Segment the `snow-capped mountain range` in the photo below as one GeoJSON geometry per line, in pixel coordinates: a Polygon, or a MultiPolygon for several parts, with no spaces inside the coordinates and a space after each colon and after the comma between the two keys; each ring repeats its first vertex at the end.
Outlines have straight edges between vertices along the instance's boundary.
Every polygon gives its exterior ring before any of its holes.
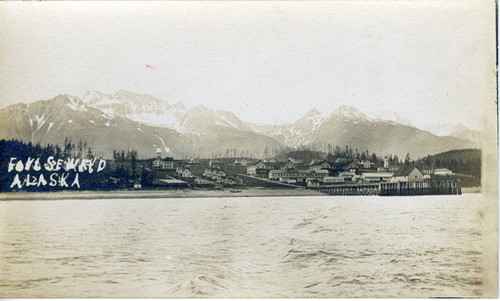
{"type": "MultiPolygon", "coordinates": [[[[189,110],[179,101],[173,104],[148,94],[139,94],[124,90],[120,90],[115,93],[107,94],[97,91],[87,91],[79,97],[82,103],[101,110],[109,117],[120,116],[145,124],[170,128],[183,133],[200,133],[199,129],[214,125],[248,131],[253,131],[272,136],[284,136],[284,143],[290,146],[305,144],[309,142],[310,133],[316,130],[328,116],[313,108],[295,123],[271,125],[255,125],[245,123],[232,113],[224,110],[212,110],[202,105],[195,106],[189,110]]],[[[357,118],[371,121],[392,122],[408,126],[414,126],[410,120],[395,112],[382,112],[374,118],[370,118],[355,108],[347,105],[341,105],[333,114],[353,119],[357,118]]],[[[456,125],[449,123],[438,125],[426,125],[420,129],[436,134],[440,136],[448,136],[461,137],[463,133],[470,131],[477,133],[461,123],[456,125]]],[[[471,137],[475,135],[467,135],[471,137]]]]}
{"type": "Polygon", "coordinates": [[[120,90],[112,94],[107,94],[97,91],[88,91],[79,97],[82,103],[101,110],[111,118],[115,116],[122,116],[141,123],[148,124],[176,129],[180,129],[180,119],[184,116],[187,111],[183,104],[179,102],[171,105],[167,102],[148,94],[137,94],[124,90],[120,90]]]}
{"type": "Polygon", "coordinates": [[[183,133],[199,133],[201,129],[214,125],[238,129],[247,131],[251,130],[249,126],[238,118],[231,112],[220,110],[211,110],[202,105],[194,107],[189,110],[179,101],[171,105],[168,102],[154,96],[146,94],[139,94],[124,90],[120,90],[112,94],[107,94],[97,91],[88,91],[80,96],[81,102],[87,105],[101,110],[110,117],[117,116],[125,117],[137,122],[150,125],[170,128],[183,133]]]}
{"type": "Polygon", "coordinates": [[[327,117],[315,108],[314,108],[309,111],[301,118],[294,123],[277,125],[253,125],[252,129],[257,132],[270,136],[280,141],[289,146],[298,146],[310,144],[314,139],[316,133],[325,121],[332,118],[340,118],[346,121],[354,120],[374,122],[374,120],[365,115],[355,108],[347,105],[343,105],[327,117]]]}
{"type": "MultiPolygon", "coordinates": [[[[400,116],[396,114],[385,114],[386,118],[395,119],[370,118],[354,107],[343,105],[329,115],[325,114],[313,108],[297,121],[289,124],[271,125],[255,125],[244,122],[231,112],[211,109],[201,105],[188,109],[180,102],[171,103],[154,96],[121,90],[112,94],[90,91],[78,96],[60,95],[52,99],[26,104],[16,104],[0,110],[0,138],[14,138],[34,142],[61,143],[67,136],[85,140],[104,150],[105,155],[109,155],[113,149],[135,148],[146,157],[150,157],[157,147],[178,156],[208,156],[215,153],[223,153],[229,150],[261,154],[266,147],[272,149],[313,145],[347,145],[380,153],[406,154],[408,152],[420,156],[457,148],[473,147],[478,144],[466,140],[453,137],[439,137],[431,133],[413,127],[400,116]]],[[[464,134],[464,125],[460,131],[457,135],[464,134]]]]}

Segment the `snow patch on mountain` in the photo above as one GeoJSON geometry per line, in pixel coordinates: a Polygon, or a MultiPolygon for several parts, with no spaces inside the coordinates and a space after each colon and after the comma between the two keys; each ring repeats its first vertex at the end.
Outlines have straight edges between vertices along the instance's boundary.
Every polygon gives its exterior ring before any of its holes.
{"type": "Polygon", "coordinates": [[[45,117],[45,113],[43,113],[42,116],[35,115],[35,118],[37,122],[37,126],[36,131],[40,130],[41,127],[45,124],[46,120],[44,119],[45,117]]]}
{"type": "Polygon", "coordinates": [[[125,115],[125,117],[135,121],[140,122],[147,124],[171,128],[176,130],[180,128],[179,120],[175,113],[176,112],[169,112],[167,111],[160,115],[152,113],[146,112],[138,113],[136,112],[125,115]]]}
{"type": "Polygon", "coordinates": [[[112,119],[114,118],[114,114],[113,110],[109,109],[101,109],[102,113],[103,111],[102,117],[106,119],[112,119]]]}
{"type": "Polygon", "coordinates": [[[54,122],[49,122],[49,125],[47,129],[47,131],[48,133],[54,124],[54,122]]]}
{"type": "Polygon", "coordinates": [[[223,111],[217,110],[214,111],[217,117],[225,123],[225,126],[228,127],[238,128],[238,124],[237,126],[232,120],[231,121],[229,116],[227,116],[227,113],[223,111]]]}
{"type": "Polygon", "coordinates": [[[87,111],[88,109],[87,105],[81,101],[78,97],[71,96],[67,96],[69,103],[66,105],[69,107],[74,111],[87,111]]]}
{"type": "Polygon", "coordinates": [[[155,136],[159,139],[163,146],[166,152],[166,153],[170,153],[171,152],[169,147],[165,144],[164,140],[157,134],[155,132],[155,136]]]}

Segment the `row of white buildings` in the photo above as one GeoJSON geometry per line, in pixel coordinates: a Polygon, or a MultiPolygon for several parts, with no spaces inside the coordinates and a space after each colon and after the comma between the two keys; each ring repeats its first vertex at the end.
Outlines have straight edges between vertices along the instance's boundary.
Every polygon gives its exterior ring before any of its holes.
{"type": "Polygon", "coordinates": [[[319,170],[310,169],[306,170],[270,170],[268,176],[270,180],[292,184],[304,183],[311,187],[323,185],[348,184],[361,183],[365,184],[387,182],[393,183],[400,182],[420,182],[431,179],[432,176],[448,176],[453,174],[449,169],[439,169],[433,170],[432,174],[425,174],[417,167],[409,166],[399,168],[396,172],[367,172],[359,174],[353,171],[347,171],[341,172],[336,176],[329,176],[328,171],[319,169],[319,170]]]}
{"type": "Polygon", "coordinates": [[[287,162],[283,162],[269,161],[267,162],[260,160],[255,163],[251,165],[247,166],[247,175],[266,175],[272,170],[292,170],[296,169],[309,170],[319,171],[320,170],[329,170],[339,166],[338,164],[345,164],[345,167],[350,170],[356,170],[360,168],[369,169],[373,167],[373,165],[370,161],[366,160],[358,160],[356,159],[349,163],[346,159],[339,161],[340,157],[335,163],[330,163],[325,160],[316,161],[312,161],[309,166],[305,166],[295,160],[290,158],[287,162]]]}

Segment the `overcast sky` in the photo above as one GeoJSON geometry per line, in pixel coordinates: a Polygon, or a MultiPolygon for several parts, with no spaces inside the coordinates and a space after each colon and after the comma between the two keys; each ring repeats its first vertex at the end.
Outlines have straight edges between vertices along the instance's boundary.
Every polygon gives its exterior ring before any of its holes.
{"type": "Polygon", "coordinates": [[[155,95],[173,103],[179,101],[189,107],[202,104],[208,107],[232,111],[243,120],[262,124],[294,121],[313,107],[328,114],[342,104],[353,105],[371,116],[383,111],[394,111],[409,119],[416,125],[461,121],[478,129],[482,118],[482,102],[486,101],[494,79],[494,1],[483,2],[403,1],[378,2],[247,2],[241,3],[230,2],[66,3],[0,3],[0,106],[51,98],[59,94],[80,94],[87,90],[97,90],[108,93],[122,89],[155,95]]]}

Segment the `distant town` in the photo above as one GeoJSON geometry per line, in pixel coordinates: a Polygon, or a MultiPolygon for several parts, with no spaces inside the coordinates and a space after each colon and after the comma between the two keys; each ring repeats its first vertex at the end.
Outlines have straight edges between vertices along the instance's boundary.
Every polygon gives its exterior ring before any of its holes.
{"type": "MultiPolygon", "coordinates": [[[[286,159],[274,158],[227,157],[209,158],[195,158],[179,160],[172,157],[158,148],[156,158],[138,160],[137,151],[115,151],[105,170],[97,175],[82,175],[81,182],[88,182],[87,189],[94,190],[147,190],[182,189],[229,190],[235,194],[246,188],[289,189],[302,189],[313,190],[333,195],[426,194],[438,193],[455,194],[461,193],[461,187],[476,187],[480,185],[480,150],[457,150],[412,161],[408,154],[404,160],[392,155],[378,156],[367,151],[361,153],[348,147],[343,148],[337,147],[335,152],[326,154],[303,149],[287,153],[286,159]]],[[[1,140],[2,155],[1,162],[4,166],[14,149],[18,158],[38,155],[44,157],[51,155],[58,157],[66,157],[71,154],[87,158],[94,158],[91,148],[85,149],[70,143],[62,149],[53,145],[41,146],[14,140],[1,140]]],[[[4,174],[1,179],[2,191],[14,191],[4,184],[9,182],[8,175],[4,174]]]]}
{"type": "MultiPolygon", "coordinates": [[[[159,149],[157,158],[153,160],[152,167],[156,175],[151,184],[158,186],[172,187],[177,186],[194,187],[242,187],[246,186],[255,187],[296,188],[305,188],[314,189],[332,194],[364,194],[369,195],[381,193],[379,184],[400,183],[406,187],[430,187],[427,183],[439,181],[447,181],[448,185],[453,185],[453,193],[459,193],[455,174],[449,168],[422,169],[407,162],[403,164],[395,163],[392,157],[384,156],[382,163],[377,160],[373,162],[367,159],[363,160],[346,156],[339,157],[330,162],[326,160],[312,160],[308,162],[299,159],[289,158],[285,161],[279,161],[272,159],[231,158],[176,160],[170,157],[162,157],[159,149]]],[[[134,188],[142,188],[141,183],[136,183],[134,188]]]]}

